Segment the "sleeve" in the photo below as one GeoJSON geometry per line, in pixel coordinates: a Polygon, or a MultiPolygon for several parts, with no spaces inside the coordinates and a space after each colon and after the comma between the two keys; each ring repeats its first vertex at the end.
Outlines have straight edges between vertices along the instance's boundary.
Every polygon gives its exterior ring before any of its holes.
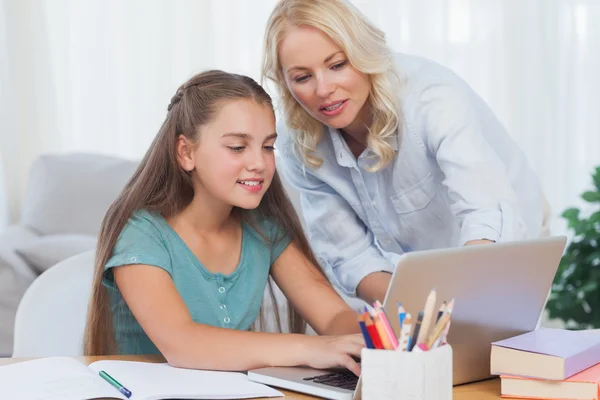
{"type": "Polygon", "coordinates": [[[510,182],[507,167],[496,150],[507,147],[509,138],[504,129],[483,100],[479,97],[458,77],[449,72],[438,74],[436,81],[424,82],[417,92],[419,94],[417,120],[422,129],[417,134],[430,153],[434,155],[445,177],[443,184],[447,187],[451,202],[451,209],[460,222],[460,246],[471,240],[486,239],[497,241],[519,240],[527,236],[526,227],[518,205],[517,196],[510,182]]]}
{"type": "Polygon", "coordinates": [[[300,192],[301,208],[311,246],[322,264],[322,268],[334,286],[341,289],[347,296],[356,297],[356,289],[361,280],[371,273],[382,271],[393,272],[394,266],[381,252],[375,243],[373,234],[359,218],[344,198],[328,185],[301,167],[293,152],[289,149],[282,149],[282,155],[278,166],[283,176],[289,184],[300,192]]]}
{"type": "Polygon", "coordinates": [[[268,238],[270,242],[270,254],[271,252],[270,261],[271,266],[283,252],[287,247],[291,241],[291,239],[287,232],[284,231],[283,227],[271,220],[264,220],[261,225],[261,230],[266,233],[268,238]]]}
{"type": "Polygon", "coordinates": [[[104,281],[109,285],[114,282],[112,268],[126,265],[139,264],[149,265],[161,268],[168,272],[171,276],[172,272],[171,258],[159,230],[152,221],[137,213],[130,218],[121,232],[114,246],[111,256],[105,265],[104,281]]]}

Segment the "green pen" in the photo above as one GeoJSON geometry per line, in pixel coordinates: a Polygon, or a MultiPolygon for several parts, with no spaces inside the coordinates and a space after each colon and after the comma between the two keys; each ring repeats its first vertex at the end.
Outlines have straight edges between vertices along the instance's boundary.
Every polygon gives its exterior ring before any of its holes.
{"type": "Polygon", "coordinates": [[[130,398],[132,394],[129,390],[122,385],[107,373],[102,370],[98,372],[100,376],[114,387],[120,392],[128,398],[130,398]]]}

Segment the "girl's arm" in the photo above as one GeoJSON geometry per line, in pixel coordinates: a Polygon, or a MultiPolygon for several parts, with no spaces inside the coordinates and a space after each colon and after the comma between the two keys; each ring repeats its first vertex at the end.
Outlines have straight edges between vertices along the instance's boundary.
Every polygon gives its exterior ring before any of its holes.
{"type": "Polygon", "coordinates": [[[251,332],[215,327],[194,322],[185,304],[168,273],[163,269],[146,265],[129,265],[114,268],[115,280],[126,302],[143,329],[169,363],[177,367],[203,369],[239,371],[269,366],[284,366],[309,365],[319,368],[338,366],[344,366],[358,374],[359,368],[350,356],[359,356],[362,345],[360,337],[323,338],[294,334],[280,334],[251,332]]]}
{"type": "Polygon", "coordinates": [[[292,242],[275,261],[271,268],[271,275],[279,287],[300,314],[319,335],[334,335],[354,333],[359,333],[360,329],[357,318],[357,313],[351,309],[332,287],[327,278],[308,260],[297,246],[292,242]]]}

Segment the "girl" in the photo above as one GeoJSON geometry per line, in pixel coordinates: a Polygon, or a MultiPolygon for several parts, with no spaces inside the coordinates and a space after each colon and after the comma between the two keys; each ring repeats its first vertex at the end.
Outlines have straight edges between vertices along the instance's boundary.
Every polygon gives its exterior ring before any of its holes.
{"type": "Polygon", "coordinates": [[[363,343],[359,330],[355,312],[348,307],[331,287],[317,264],[276,172],[274,163],[275,121],[270,96],[250,77],[209,70],[194,77],[178,89],[169,106],[166,119],[134,175],[108,211],[102,223],[96,258],[94,283],[86,330],[85,355],[161,353],[170,364],[178,367],[221,370],[245,370],[265,366],[309,365],[317,368],[343,366],[358,374],[360,369],[351,356],[359,356],[363,343]],[[293,306],[289,311],[292,334],[249,332],[257,318],[269,274],[293,306]],[[304,336],[304,318],[321,336],[304,336]]]}
{"type": "Polygon", "coordinates": [[[461,80],[450,71],[431,61],[403,54],[392,54],[386,45],[384,33],[370,23],[348,2],[341,0],[281,0],[272,12],[265,33],[263,76],[274,82],[282,98],[284,121],[280,129],[281,170],[292,185],[301,191],[302,209],[313,247],[333,283],[349,296],[358,296],[370,302],[383,299],[399,254],[411,251],[537,237],[543,230],[543,197],[538,179],[524,156],[483,101],[461,80]]]}

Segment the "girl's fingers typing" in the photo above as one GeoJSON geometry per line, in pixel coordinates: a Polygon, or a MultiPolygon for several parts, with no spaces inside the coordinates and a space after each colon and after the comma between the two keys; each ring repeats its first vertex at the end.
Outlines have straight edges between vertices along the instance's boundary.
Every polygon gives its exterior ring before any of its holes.
{"type": "Polygon", "coordinates": [[[349,370],[357,376],[360,376],[361,370],[361,369],[357,362],[354,361],[351,357],[347,356],[345,356],[341,365],[349,370]]]}

